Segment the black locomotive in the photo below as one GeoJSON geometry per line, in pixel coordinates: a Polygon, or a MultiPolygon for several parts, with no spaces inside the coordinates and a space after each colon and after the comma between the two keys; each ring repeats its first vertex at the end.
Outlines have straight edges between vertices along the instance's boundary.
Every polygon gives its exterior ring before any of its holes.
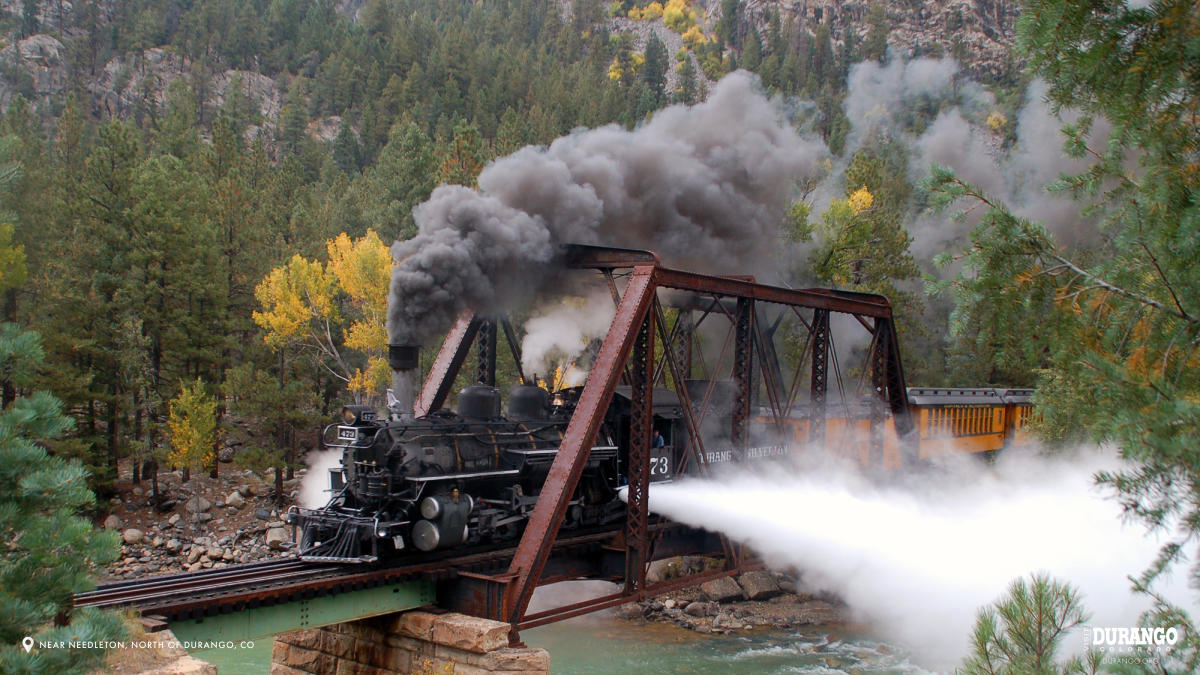
{"type": "MultiPolygon", "coordinates": [[[[346,405],[341,421],[325,429],[325,445],[342,450],[341,467],[330,471],[332,498],[322,509],[292,508],[286,517],[293,524],[301,560],[332,562],[370,562],[413,549],[424,551],[516,539],[532,511],[571,416],[579,390],[567,390],[552,396],[542,388],[522,384],[509,393],[507,415],[501,415],[501,394],[494,386],[474,385],[459,392],[457,412],[441,410],[420,418],[392,413],[382,419],[374,408],[346,405]]],[[[627,393],[618,391],[602,426],[562,525],[566,529],[605,524],[622,519],[625,507],[616,494],[623,480],[629,434],[627,393]]],[[[655,390],[655,428],[672,443],[653,449],[655,481],[669,478],[683,446],[683,427],[674,392],[655,390]]]]}

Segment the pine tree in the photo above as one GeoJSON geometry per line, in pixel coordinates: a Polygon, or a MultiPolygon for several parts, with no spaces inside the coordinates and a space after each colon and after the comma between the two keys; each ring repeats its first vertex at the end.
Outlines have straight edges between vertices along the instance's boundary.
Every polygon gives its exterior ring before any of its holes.
{"type": "MultiPolygon", "coordinates": [[[[1022,218],[998,200],[943,169],[936,169],[930,184],[942,204],[960,200],[987,210],[962,259],[967,271],[953,286],[959,304],[955,323],[964,327],[986,319],[1001,335],[1017,336],[1042,348],[1027,354],[992,351],[992,358],[1026,357],[1021,365],[1037,375],[1040,387],[1035,401],[1044,432],[1054,439],[1077,439],[1082,435],[1117,446],[1134,468],[1100,475],[1116,491],[1125,511],[1174,536],[1153,565],[1135,580],[1135,588],[1153,594],[1153,580],[1192,552],[1200,535],[1200,431],[1200,366],[1195,352],[1200,341],[1200,278],[1195,261],[1200,258],[1200,177],[1195,170],[1200,151],[1194,111],[1200,106],[1200,65],[1179,55],[1200,49],[1200,16],[1188,0],[1161,0],[1148,6],[1042,0],[1026,0],[1018,24],[1018,41],[1033,74],[1048,81],[1050,103],[1076,111],[1080,119],[1064,126],[1067,154],[1090,161],[1090,167],[1051,186],[1055,191],[1075,197],[1098,226],[1075,247],[1062,244],[1047,225],[1022,218]],[[1095,120],[1105,118],[1108,134],[1100,136],[1095,120]]],[[[1188,630],[1176,650],[1190,672],[1200,666],[1200,640],[1188,630]]],[[[1155,615],[1173,621],[1180,613],[1159,599],[1155,615]]],[[[966,348],[994,338],[980,334],[966,348]]]]}
{"type": "Polygon", "coordinates": [[[1056,664],[1055,656],[1064,639],[1072,628],[1088,620],[1089,616],[1082,606],[1079,592],[1070,585],[1059,582],[1045,575],[1032,575],[1028,582],[1024,579],[1014,580],[1004,597],[979,611],[971,640],[971,653],[964,662],[961,671],[966,675],[1052,675],[1074,673],[1096,673],[1103,651],[1089,650],[1086,670],[1084,660],[1076,656],[1063,665],[1056,664]]]}
{"type": "Polygon", "coordinates": [[[352,175],[357,174],[361,168],[361,149],[355,134],[348,121],[343,120],[338,134],[333,143],[332,156],[335,163],[342,172],[352,175]]]}
{"type": "Polygon", "coordinates": [[[753,72],[757,72],[762,62],[762,53],[763,45],[756,29],[751,28],[748,37],[745,42],[745,46],[741,62],[742,67],[753,72]]]}
{"type": "Polygon", "coordinates": [[[645,51],[645,61],[642,66],[639,76],[648,87],[652,96],[653,109],[660,107],[665,103],[665,94],[666,74],[669,67],[668,56],[665,47],[656,34],[652,33],[648,39],[645,51]]]}
{"type": "Polygon", "coordinates": [[[861,48],[861,57],[865,60],[874,60],[882,62],[886,58],[887,46],[887,38],[890,31],[890,26],[885,3],[878,1],[871,3],[867,18],[868,30],[861,48]]]}
{"type": "Polygon", "coordinates": [[[474,186],[477,177],[486,162],[483,141],[477,126],[471,123],[459,122],[453,127],[453,135],[442,149],[438,178],[441,183],[474,186]]]}
{"type": "MultiPolygon", "coordinates": [[[[98,532],[80,512],[94,506],[94,497],[87,487],[87,471],[77,463],[47,453],[46,446],[72,427],[72,420],[62,413],[62,403],[49,394],[38,392],[9,402],[0,413],[0,534],[6,543],[0,550],[0,671],[8,673],[83,673],[102,665],[103,649],[33,649],[26,653],[20,642],[28,635],[36,641],[105,641],[122,639],[127,631],[118,616],[92,609],[73,610],[66,625],[58,625],[55,617],[71,610],[72,594],[92,588],[89,575],[118,557],[119,547],[115,533],[98,532]]],[[[40,361],[36,335],[15,329],[8,323],[0,332],[0,363],[9,364],[6,375],[11,380],[26,381],[40,361]]]]}

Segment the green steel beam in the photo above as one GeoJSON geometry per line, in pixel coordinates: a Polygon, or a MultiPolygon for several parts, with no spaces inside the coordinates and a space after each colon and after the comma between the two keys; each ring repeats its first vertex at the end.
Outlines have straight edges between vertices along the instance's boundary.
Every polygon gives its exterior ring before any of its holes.
{"type": "Polygon", "coordinates": [[[413,581],[404,583],[299,600],[263,607],[245,609],[227,614],[171,622],[169,628],[185,647],[202,643],[231,642],[235,643],[291,631],[324,626],[402,611],[430,604],[435,600],[434,586],[429,582],[413,581]]]}

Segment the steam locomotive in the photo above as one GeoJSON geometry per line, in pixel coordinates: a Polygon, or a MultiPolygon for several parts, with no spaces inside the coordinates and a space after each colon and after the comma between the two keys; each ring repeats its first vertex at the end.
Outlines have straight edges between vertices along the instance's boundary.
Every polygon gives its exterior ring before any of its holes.
{"type": "MultiPolygon", "coordinates": [[[[341,421],[325,429],[325,445],[342,450],[341,464],[329,474],[333,496],[324,508],[291,507],[286,518],[294,527],[301,560],[325,562],[370,562],[412,549],[423,552],[516,539],[530,516],[573,411],[580,389],[561,391],[553,397],[544,389],[529,385],[518,386],[509,393],[507,415],[501,415],[501,393],[494,386],[474,385],[460,391],[457,411],[441,410],[419,418],[394,414],[383,420],[372,407],[350,405],[343,408],[341,421]]],[[[628,455],[628,391],[617,391],[562,524],[564,529],[603,525],[624,518],[624,505],[617,496],[628,455]]],[[[668,479],[681,451],[685,433],[676,395],[668,390],[655,390],[654,423],[662,436],[675,442],[652,449],[652,480],[668,479]]]]}

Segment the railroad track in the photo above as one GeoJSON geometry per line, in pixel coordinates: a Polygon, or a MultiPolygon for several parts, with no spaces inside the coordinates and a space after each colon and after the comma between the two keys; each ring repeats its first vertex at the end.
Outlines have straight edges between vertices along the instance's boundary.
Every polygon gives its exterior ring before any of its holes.
{"type": "Polygon", "coordinates": [[[306,563],[295,559],[284,559],[255,563],[251,563],[187,573],[171,574],[104,584],[92,591],[74,595],[74,606],[113,607],[130,605],[147,606],[182,595],[202,595],[211,597],[223,590],[235,590],[249,585],[272,584],[315,577],[345,567],[333,564],[306,563]]]}
{"type": "MultiPolygon", "coordinates": [[[[169,619],[191,618],[374,587],[418,579],[435,581],[455,577],[461,572],[494,573],[505,571],[516,548],[512,546],[443,551],[411,557],[391,566],[303,562],[293,558],[108,583],[74,596],[74,605],[106,608],[133,607],[144,615],[160,615],[169,619]]],[[[560,539],[555,544],[556,551],[596,549],[611,541],[618,529],[607,527],[560,539]]]]}

